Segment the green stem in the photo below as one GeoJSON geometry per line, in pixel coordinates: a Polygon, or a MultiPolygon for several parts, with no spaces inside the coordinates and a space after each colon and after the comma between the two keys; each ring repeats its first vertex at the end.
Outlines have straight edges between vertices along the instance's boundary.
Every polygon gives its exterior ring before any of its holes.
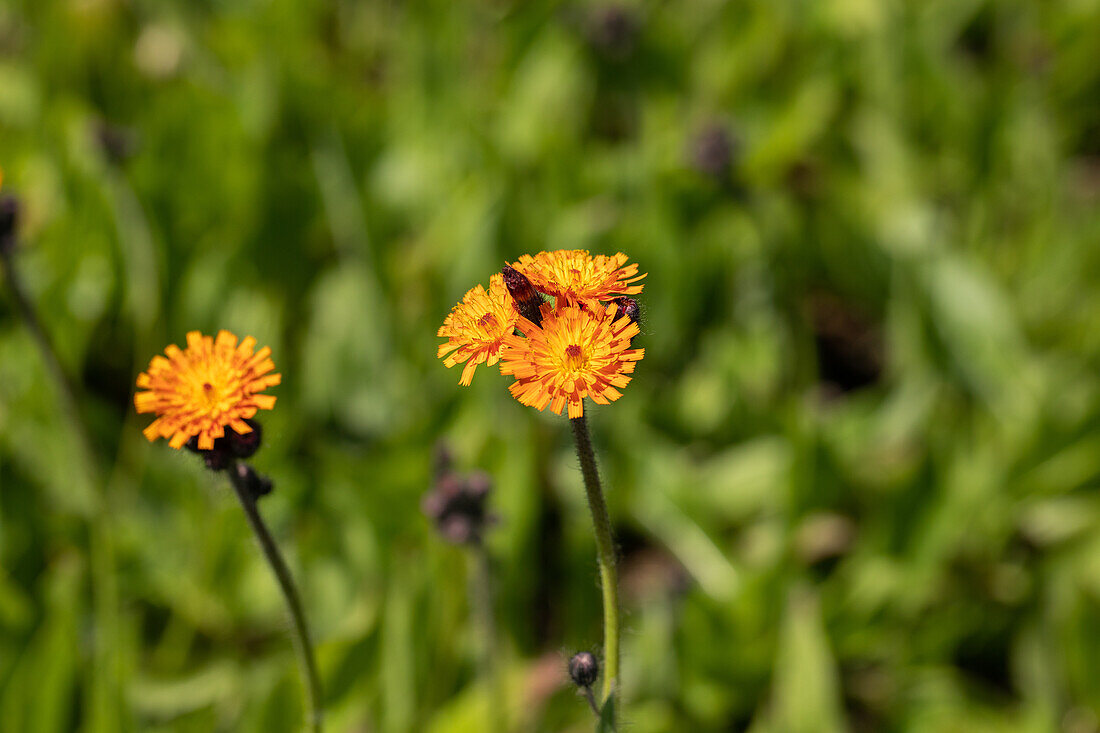
{"type": "Polygon", "coordinates": [[[40,319],[34,303],[26,289],[15,261],[14,243],[0,244],[0,259],[3,263],[5,280],[20,318],[33,340],[56,388],[62,411],[75,436],[77,461],[81,466],[86,481],[81,499],[81,509],[86,512],[89,525],[89,554],[93,574],[92,593],[96,632],[93,647],[93,668],[98,672],[91,677],[92,694],[87,697],[91,729],[107,730],[117,727],[117,711],[122,704],[118,681],[121,676],[118,652],[118,601],[114,569],[115,561],[103,469],[97,457],[89,429],[79,407],[76,388],[62,364],[53,342],[40,319]]]}
{"type": "Polygon", "coordinates": [[[493,733],[503,733],[506,729],[505,719],[496,652],[496,627],[493,603],[491,560],[488,550],[480,539],[470,545],[470,556],[473,567],[470,588],[471,599],[481,632],[481,672],[486,683],[489,687],[487,730],[493,733]]]}
{"type": "Polygon", "coordinates": [[[292,640],[298,659],[306,694],[307,725],[309,730],[318,733],[322,730],[322,712],[320,706],[322,696],[320,679],[314,658],[313,649],[300,599],[290,571],[276,545],[258,510],[256,500],[246,480],[238,471],[239,463],[229,466],[228,475],[249,523],[274,574],[284,597],[292,622],[292,640]]]}
{"type": "Polygon", "coordinates": [[[603,705],[616,692],[619,672],[619,608],[615,553],[609,516],[602,490],[595,456],[585,416],[570,419],[584,479],[588,502],[594,526],[603,599],[604,625],[604,668],[602,694],[603,705]]]}

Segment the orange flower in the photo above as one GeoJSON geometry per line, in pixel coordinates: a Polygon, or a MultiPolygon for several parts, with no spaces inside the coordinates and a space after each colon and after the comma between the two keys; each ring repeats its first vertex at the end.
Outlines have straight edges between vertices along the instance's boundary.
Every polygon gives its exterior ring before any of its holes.
{"type": "Polygon", "coordinates": [[[534,256],[525,255],[513,266],[529,278],[537,290],[564,300],[558,305],[565,305],[596,300],[606,300],[615,295],[636,295],[642,291],[643,286],[633,284],[646,276],[637,275],[638,267],[636,263],[624,266],[629,257],[621,252],[611,257],[601,255],[591,256],[587,250],[558,250],[550,252],[541,252],[534,256]]]}
{"type": "Polygon", "coordinates": [[[461,302],[453,308],[438,331],[437,336],[449,338],[447,342],[439,346],[437,355],[439,359],[449,354],[443,363],[449,368],[466,361],[460,380],[460,385],[467,386],[471,383],[475,368],[480,364],[491,366],[498,362],[503,339],[512,333],[519,315],[505,285],[501,273],[491,276],[489,291],[485,290],[480,284],[467,292],[461,302]]]}
{"type": "Polygon", "coordinates": [[[514,397],[523,404],[542,410],[548,406],[559,415],[568,403],[568,417],[574,418],[583,416],[583,398],[589,397],[598,404],[607,404],[621,397],[619,390],[629,382],[637,361],[643,358],[645,349],[630,349],[631,338],[639,333],[639,327],[627,316],[616,319],[616,305],[595,309],[590,307],[568,306],[555,309],[544,305],[542,328],[522,317],[517,325],[526,337],[510,335],[504,341],[506,348],[501,358],[501,373],[515,375],[516,380],[509,388],[514,397]]]}
{"type": "Polygon", "coordinates": [[[198,436],[198,449],[212,450],[216,438],[223,437],[226,425],[243,435],[253,429],[243,420],[253,417],[259,409],[272,409],[276,397],[258,393],[281,383],[281,374],[270,374],[275,367],[270,357],[271,349],[265,347],[254,353],[255,339],[249,336],[238,344],[237,336],[222,329],[215,339],[195,331],[187,333],[187,348],[181,351],[175,344],[165,348],[166,356],[154,356],[147,371],[139,375],[136,386],[149,391],[135,393],[134,401],[138,413],[154,412],[158,418],[143,431],[148,440],[154,441],[159,437],[170,438],[170,446],[179,449],[193,436],[198,436]]]}

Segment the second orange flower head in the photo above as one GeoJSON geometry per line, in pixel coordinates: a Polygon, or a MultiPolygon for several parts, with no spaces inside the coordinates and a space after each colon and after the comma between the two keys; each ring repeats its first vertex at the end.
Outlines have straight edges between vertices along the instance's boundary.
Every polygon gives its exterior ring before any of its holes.
{"type": "Polygon", "coordinates": [[[145,391],[135,393],[134,401],[138,413],[153,413],[158,417],[142,432],[151,442],[160,437],[168,439],[172,448],[182,448],[192,437],[196,437],[199,450],[213,450],[215,439],[223,437],[227,426],[242,435],[253,431],[245,420],[254,416],[259,409],[272,409],[277,398],[260,393],[281,383],[281,375],[273,372],[275,366],[267,346],[255,352],[256,339],[248,337],[241,341],[232,333],[222,329],[215,338],[194,331],[187,333],[187,349],[181,349],[174,345],[167,347],[164,356],[154,356],[147,370],[138,376],[137,386],[145,391]]]}

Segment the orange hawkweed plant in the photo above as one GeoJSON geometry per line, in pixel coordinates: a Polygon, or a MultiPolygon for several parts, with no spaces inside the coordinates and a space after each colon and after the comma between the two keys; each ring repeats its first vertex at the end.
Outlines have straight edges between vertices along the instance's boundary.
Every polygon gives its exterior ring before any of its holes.
{"type": "Polygon", "coordinates": [[[272,410],[277,398],[262,392],[281,383],[268,347],[255,350],[256,340],[250,336],[242,340],[224,329],[213,338],[195,330],[187,334],[185,350],[170,344],[163,355],[154,356],[147,370],[138,376],[134,403],[138,413],[153,413],[156,419],[142,431],[149,442],[164,437],[174,449],[186,448],[200,455],[209,469],[226,473],[284,597],[292,623],[292,639],[302,672],[308,730],[322,731],[321,687],[303,607],[292,575],[258,509],[258,500],[272,491],[274,483],[243,461],[260,449],[262,432],[260,423],[253,419],[259,410],[272,410]]]}
{"type": "Polygon", "coordinates": [[[489,292],[479,285],[468,292],[447,318],[437,334],[448,339],[438,353],[448,368],[465,361],[461,384],[469,385],[475,366],[499,364],[501,374],[515,378],[508,390],[522,404],[567,415],[573,432],[593,522],[602,587],[604,619],[604,668],[600,714],[605,721],[613,715],[619,675],[619,606],[615,558],[611,527],[585,414],[585,399],[604,406],[619,399],[644,355],[644,348],[634,348],[633,341],[639,334],[637,301],[630,297],[642,293],[644,273],[622,253],[594,256],[584,250],[560,250],[523,256],[491,278],[489,292]]]}

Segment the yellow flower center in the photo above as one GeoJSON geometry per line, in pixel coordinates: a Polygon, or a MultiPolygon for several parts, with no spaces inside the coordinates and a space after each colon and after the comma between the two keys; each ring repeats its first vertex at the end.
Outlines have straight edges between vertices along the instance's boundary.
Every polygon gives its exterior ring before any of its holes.
{"type": "Polygon", "coordinates": [[[579,345],[574,344],[568,346],[565,351],[565,357],[564,364],[567,369],[574,372],[583,370],[587,365],[587,360],[584,356],[582,349],[579,345]]]}
{"type": "Polygon", "coordinates": [[[479,320],[479,324],[486,329],[490,329],[496,327],[498,322],[495,316],[491,313],[486,312],[479,320]]]}

